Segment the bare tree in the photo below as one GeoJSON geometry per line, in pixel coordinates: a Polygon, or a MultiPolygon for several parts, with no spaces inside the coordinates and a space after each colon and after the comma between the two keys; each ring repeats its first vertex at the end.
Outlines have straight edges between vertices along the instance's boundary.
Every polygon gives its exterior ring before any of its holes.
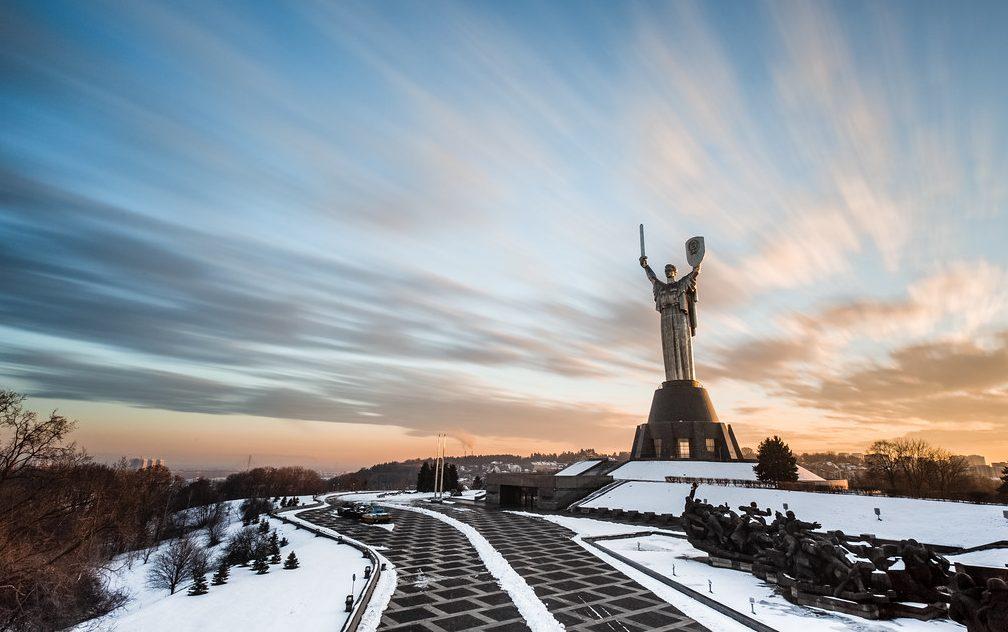
{"type": "Polygon", "coordinates": [[[166,549],[155,557],[151,568],[148,572],[148,585],[153,588],[170,590],[171,595],[175,592],[181,582],[191,575],[193,570],[206,565],[206,550],[189,537],[180,537],[170,542],[166,549]]]}
{"type": "Polygon", "coordinates": [[[215,503],[207,506],[213,509],[208,512],[203,520],[208,539],[208,546],[214,546],[221,543],[230,513],[230,507],[223,503],[215,503]]]}
{"type": "Polygon", "coordinates": [[[947,497],[949,493],[962,487],[966,481],[969,470],[968,462],[961,456],[954,455],[943,449],[938,449],[935,453],[931,469],[931,484],[941,497],[947,497]]]}
{"type": "Polygon", "coordinates": [[[885,481],[890,491],[897,490],[901,470],[900,461],[901,455],[898,447],[893,441],[885,440],[875,441],[869,448],[866,459],[871,474],[885,481]]]}

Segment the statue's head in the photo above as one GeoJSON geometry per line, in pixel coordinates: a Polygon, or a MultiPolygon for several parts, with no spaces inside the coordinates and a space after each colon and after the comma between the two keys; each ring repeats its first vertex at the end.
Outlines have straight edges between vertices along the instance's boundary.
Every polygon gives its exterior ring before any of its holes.
{"type": "Polygon", "coordinates": [[[675,266],[671,264],[667,264],[665,267],[665,273],[667,278],[671,280],[675,279],[677,272],[677,270],[675,266]]]}

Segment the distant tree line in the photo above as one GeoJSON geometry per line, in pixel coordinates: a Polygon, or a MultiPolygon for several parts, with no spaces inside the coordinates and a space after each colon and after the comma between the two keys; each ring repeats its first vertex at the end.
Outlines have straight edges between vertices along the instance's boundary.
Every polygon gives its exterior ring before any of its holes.
{"type": "MultiPolygon", "coordinates": [[[[434,492],[436,489],[436,471],[433,463],[429,463],[425,461],[422,465],[417,474],[416,485],[416,490],[420,492],[434,492]]],[[[453,463],[446,463],[444,469],[441,488],[444,492],[462,492],[462,487],[459,481],[457,466],[453,463]]]]}
{"type": "Polygon", "coordinates": [[[208,545],[220,542],[228,516],[222,500],[320,493],[327,485],[316,472],[302,468],[258,468],[229,476],[223,481],[196,480],[189,483],[162,466],[137,470],[127,467],[124,460],[114,466],[95,463],[69,439],[76,423],[54,411],[44,416],[26,408],[24,395],[0,390],[0,630],[38,631],[62,629],[111,611],[124,604],[126,594],[108,589],[101,570],[111,568],[119,554],[132,552],[146,563],[160,541],[205,532],[208,545]]]}
{"type": "MultiPolygon", "coordinates": [[[[814,467],[824,463],[863,464],[862,470],[849,478],[849,487],[853,490],[870,491],[899,496],[986,502],[1008,499],[1008,467],[1002,474],[1000,483],[973,475],[965,458],[918,439],[900,438],[891,440],[882,440],[872,443],[863,460],[854,456],[841,456],[830,453],[801,455],[805,465],[814,467]]],[[[755,470],[759,480],[765,482],[797,481],[797,459],[782,438],[775,436],[764,439],[759,445],[755,470]]]]}
{"type": "MultiPolygon", "coordinates": [[[[414,488],[418,470],[427,459],[417,458],[402,461],[381,463],[350,473],[341,474],[329,479],[328,484],[330,491],[352,491],[366,489],[385,490],[414,488]]],[[[479,477],[482,483],[485,474],[495,462],[513,464],[528,469],[532,468],[534,462],[555,462],[560,466],[581,460],[601,458],[605,457],[615,459],[628,458],[628,453],[601,454],[592,449],[582,449],[577,451],[568,451],[557,453],[533,453],[527,456],[522,456],[511,454],[494,454],[453,456],[450,461],[460,467],[465,467],[474,478],[479,477]]],[[[464,483],[469,478],[461,478],[464,483]]]]}
{"type": "Polygon", "coordinates": [[[856,487],[878,489],[886,493],[915,497],[981,501],[992,501],[996,499],[996,483],[972,475],[966,459],[918,439],[898,438],[899,439],[876,441],[869,448],[865,456],[866,470],[853,482],[856,487]]]}

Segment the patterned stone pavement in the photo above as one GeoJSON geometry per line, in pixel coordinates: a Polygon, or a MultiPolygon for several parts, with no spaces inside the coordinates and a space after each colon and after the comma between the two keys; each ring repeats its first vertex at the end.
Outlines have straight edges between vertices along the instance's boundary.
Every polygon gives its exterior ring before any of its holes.
{"type": "Polygon", "coordinates": [[[641,630],[698,632],[706,629],[680,611],[590,553],[571,539],[574,533],[565,528],[542,519],[516,515],[476,506],[469,511],[460,511],[444,506],[426,505],[475,527],[496,548],[533,589],[554,616],[571,631],[635,632],[641,630]]]}
{"type": "MultiPolygon", "coordinates": [[[[571,540],[573,532],[547,521],[478,507],[423,505],[472,525],[496,548],[533,589],[553,615],[570,631],[613,632],[635,632],[644,630],[698,632],[706,629],[643,587],[617,571],[571,540]]],[[[400,581],[382,620],[381,630],[451,631],[456,630],[490,630],[506,632],[528,629],[508,595],[498,587],[466,537],[449,525],[420,513],[391,509],[396,529],[389,531],[338,517],[328,508],[298,514],[309,521],[326,526],[374,546],[388,547],[381,552],[396,564],[400,581]],[[421,570],[428,583],[417,581],[421,570]]]]}
{"type": "Polygon", "coordinates": [[[529,629],[507,593],[501,590],[466,537],[453,527],[438,520],[415,512],[390,509],[395,527],[393,531],[338,517],[332,508],[301,512],[299,517],[334,530],[372,546],[385,548],[381,553],[396,565],[398,576],[397,588],[383,614],[379,630],[401,632],[438,632],[464,630],[507,632],[529,629]]]}

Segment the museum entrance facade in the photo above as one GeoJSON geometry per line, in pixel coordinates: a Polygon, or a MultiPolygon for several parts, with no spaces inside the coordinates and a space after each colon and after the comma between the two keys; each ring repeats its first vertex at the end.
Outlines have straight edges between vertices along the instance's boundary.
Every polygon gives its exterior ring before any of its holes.
{"type": "Polygon", "coordinates": [[[536,507],[536,503],[538,488],[534,487],[511,485],[500,485],[500,504],[501,508],[534,510],[536,507]]]}

